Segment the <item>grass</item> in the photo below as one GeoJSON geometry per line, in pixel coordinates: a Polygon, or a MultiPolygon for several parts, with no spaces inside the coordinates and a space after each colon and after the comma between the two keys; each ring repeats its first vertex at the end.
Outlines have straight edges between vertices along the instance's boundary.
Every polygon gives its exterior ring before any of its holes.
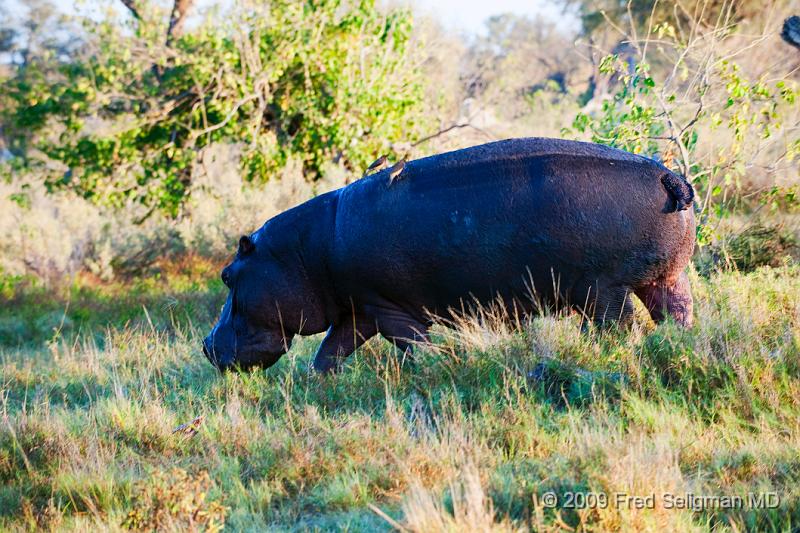
{"type": "Polygon", "coordinates": [[[36,347],[47,341],[90,337],[101,344],[105,340],[107,328],[122,329],[157,324],[161,330],[187,326],[193,323],[210,323],[218,313],[225,288],[217,276],[222,266],[215,262],[199,257],[188,256],[160,266],[131,280],[104,283],[85,273],[78,276],[71,285],[50,287],[35,276],[4,276],[0,268],[0,336],[0,346],[36,347]]]}
{"type": "MultiPolygon", "coordinates": [[[[4,337],[0,355],[0,530],[182,529],[387,531],[399,528],[414,531],[608,530],[789,531],[800,527],[800,267],[788,266],[693,277],[697,325],[688,333],[668,323],[655,327],[640,309],[630,331],[582,331],[577,316],[547,316],[512,325],[490,309],[435,331],[435,346],[420,353],[415,370],[400,369],[388,343],[374,339],[353,356],[342,374],[325,378],[309,372],[310,358],[320,337],[302,338],[275,368],[250,373],[217,375],[197,349],[224,295],[205,270],[184,269],[126,292],[124,286],[83,286],[44,306],[51,311],[83,312],[88,319],[70,318],[73,328],[56,333],[31,327],[15,338],[4,337]],[[664,495],[739,496],[774,491],[781,500],[775,509],[666,509],[664,495]],[[571,492],[608,497],[607,503],[594,508],[570,509],[564,495],[571,492]],[[653,508],[637,509],[615,495],[655,496],[653,508]],[[197,435],[172,434],[173,427],[203,416],[197,435]],[[543,505],[550,491],[560,496],[554,509],[543,505]]],[[[22,285],[6,295],[0,317],[34,317],[42,311],[44,289],[22,285]]]]}

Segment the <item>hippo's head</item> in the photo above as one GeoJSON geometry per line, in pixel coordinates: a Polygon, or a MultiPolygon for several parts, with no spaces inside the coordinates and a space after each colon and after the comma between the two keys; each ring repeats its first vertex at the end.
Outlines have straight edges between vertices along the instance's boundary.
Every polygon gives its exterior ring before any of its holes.
{"type": "Polygon", "coordinates": [[[233,262],[223,269],[221,278],[230,291],[218,321],[211,332],[203,341],[203,353],[220,370],[235,368],[268,367],[274,364],[289,348],[293,336],[297,331],[294,324],[297,311],[292,304],[293,287],[283,261],[279,261],[269,247],[244,235],[239,242],[239,247],[233,262]]]}

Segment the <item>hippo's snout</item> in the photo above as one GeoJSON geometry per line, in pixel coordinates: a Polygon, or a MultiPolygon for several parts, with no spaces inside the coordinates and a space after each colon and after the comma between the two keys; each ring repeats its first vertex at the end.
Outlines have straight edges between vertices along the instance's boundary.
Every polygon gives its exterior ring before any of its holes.
{"type": "Polygon", "coordinates": [[[202,342],[202,350],[204,355],[214,367],[223,372],[229,370],[247,370],[258,367],[265,368],[273,365],[288,349],[291,345],[291,338],[278,337],[262,331],[260,336],[255,338],[247,338],[241,343],[235,339],[231,342],[225,342],[230,340],[220,326],[215,328],[202,342]]]}
{"type": "Polygon", "coordinates": [[[208,349],[208,340],[206,337],[202,342],[202,349],[203,353],[207,359],[213,363],[212,359],[211,361],[210,353],[208,349]]]}
{"type": "Polygon", "coordinates": [[[216,358],[213,353],[213,349],[211,346],[211,340],[209,335],[208,337],[204,338],[202,342],[202,349],[203,353],[212,365],[218,368],[218,362],[216,358]]]}
{"type": "Polygon", "coordinates": [[[214,367],[221,371],[227,370],[231,365],[223,362],[218,351],[214,347],[213,332],[202,341],[202,351],[205,356],[214,367]]]}

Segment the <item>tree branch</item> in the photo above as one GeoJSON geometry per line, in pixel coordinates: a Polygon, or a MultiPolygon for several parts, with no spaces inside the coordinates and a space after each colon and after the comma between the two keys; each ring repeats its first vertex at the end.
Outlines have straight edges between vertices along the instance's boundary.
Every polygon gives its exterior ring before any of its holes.
{"type": "Polygon", "coordinates": [[[141,20],[141,16],[137,8],[137,0],[120,0],[125,7],[130,11],[132,15],[137,21],[141,20]]]}
{"type": "Polygon", "coordinates": [[[170,17],[166,38],[166,44],[170,45],[174,38],[178,38],[182,34],[183,24],[188,13],[194,5],[195,0],[174,0],[173,8],[170,17]]]}
{"type": "Polygon", "coordinates": [[[191,136],[193,140],[201,137],[225,126],[229,122],[242,106],[249,102],[258,98],[259,96],[257,92],[244,97],[234,104],[233,108],[229,111],[224,119],[218,123],[207,127],[200,131],[192,132],[191,136]]]}
{"type": "Polygon", "coordinates": [[[411,144],[410,147],[415,147],[449,132],[456,129],[471,128],[485,135],[490,138],[494,138],[493,136],[484,130],[470,123],[455,123],[435,133],[429,135],[411,144]]]}

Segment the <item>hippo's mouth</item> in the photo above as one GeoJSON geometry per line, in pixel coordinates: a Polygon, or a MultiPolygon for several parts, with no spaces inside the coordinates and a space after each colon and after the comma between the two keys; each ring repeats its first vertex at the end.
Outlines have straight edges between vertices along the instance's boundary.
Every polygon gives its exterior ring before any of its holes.
{"type": "Polygon", "coordinates": [[[239,370],[246,371],[257,368],[268,368],[274,365],[286,352],[291,345],[291,340],[287,341],[284,347],[277,351],[273,350],[265,343],[257,343],[237,348],[238,354],[226,361],[226,357],[218,357],[218,351],[210,347],[205,339],[202,344],[202,352],[212,365],[222,372],[230,370],[239,370]]]}

